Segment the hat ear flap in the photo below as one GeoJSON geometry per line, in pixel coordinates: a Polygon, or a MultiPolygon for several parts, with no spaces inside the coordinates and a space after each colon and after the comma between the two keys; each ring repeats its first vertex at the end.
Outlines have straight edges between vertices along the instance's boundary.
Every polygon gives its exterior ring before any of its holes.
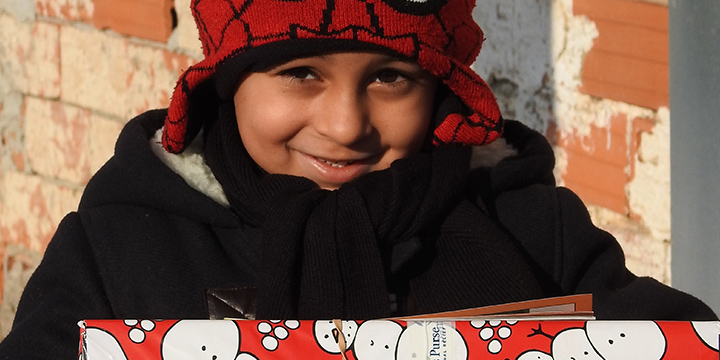
{"type": "Polygon", "coordinates": [[[197,133],[197,128],[195,133],[188,132],[189,122],[188,110],[190,105],[190,100],[191,94],[195,92],[196,88],[214,74],[216,64],[208,65],[206,61],[202,61],[186,70],[179,79],[174,90],[163,129],[162,143],[165,150],[171,153],[181,153],[189,143],[187,139],[192,139],[197,133]]]}
{"type": "Polygon", "coordinates": [[[436,98],[436,111],[434,116],[432,141],[433,145],[437,145],[451,143],[460,143],[470,145],[482,145],[491,142],[497,138],[502,134],[504,121],[501,116],[496,120],[489,119],[480,113],[476,112],[446,85],[443,84],[438,87],[436,98]]]}

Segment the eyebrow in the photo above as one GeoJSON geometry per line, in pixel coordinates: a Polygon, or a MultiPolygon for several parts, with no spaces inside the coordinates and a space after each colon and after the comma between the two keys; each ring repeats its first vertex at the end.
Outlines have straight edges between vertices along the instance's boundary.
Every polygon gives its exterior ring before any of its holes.
{"type": "MultiPolygon", "coordinates": [[[[329,63],[335,63],[339,60],[333,55],[342,53],[334,52],[336,53],[326,53],[314,55],[299,57],[290,60],[286,62],[280,63],[269,68],[265,71],[270,71],[288,64],[291,64],[297,61],[301,61],[305,59],[317,58],[321,61],[329,63]]],[[[397,62],[407,64],[421,68],[420,65],[413,61],[401,58],[393,55],[380,52],[366,52],[379,55],[382,57],[372,62],[376,65],[383,65],[397,62]]],[[[347,53],[352,53],[352,51],[348,51],[347,53]]]]}
{"type": "MultiPolygon", "coordinates": [[[[313,58],[314,57],[321,59],[321,60],[333,62],[336,61],[335,57],[332,55],[338,54],[338,52],[332,53],[326,53],[328,54],[323,53],[315,55],[305,56],[296,58],[287,62],[290,62],[301,59],[313,58]]],[[[385,62],[395,62],[393,61],[413,63],[415,62],[407,60],[396,56],[380,52],[373,52],[369,51],[366,53],[372,53],[380,55],[383,57],[382,61],[385,62]]],[[[355,51],[347,51],[348,52],[339,52],[340,53],[351,53],[355,51]]],[[[365,52],[363,51],[356,51],[357,52],[365,52]]]]}

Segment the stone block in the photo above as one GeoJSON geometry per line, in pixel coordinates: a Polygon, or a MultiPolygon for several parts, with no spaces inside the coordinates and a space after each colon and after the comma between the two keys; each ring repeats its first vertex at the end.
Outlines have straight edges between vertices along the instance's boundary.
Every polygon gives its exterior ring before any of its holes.
{"type": "Polygon", "coordinates": [[[0,340],[9,333],[20,298],[27,282],[35,269],[39,264],[42,257],[41,253],[29,250],[19,246],[10,244],[1,255],[0,262],[4,271],[3,276],[4,280],[1,285],[2,287],[0,295],[0,340]]]}
{"type": "Polygon", "coordinates": [[[88,138],[89,149],[90,170],[93,174],[99,170],[104,164],[114,153],[114,147],[118,136],[123,126],[121,122],[98,115],[93,115],[90,120],[88,138]]]}
{"type": "Polygon", "coordinates": [[[56,230],[58,224],[67,213],[76,209],[81,195],[81,188],[64,185],[37,176],[16,172],[7,172],[0,179],[0,197],[2,204],[0,211],[0,241],[6,244],[14,244],[35,252],[43,252],[56,230]]]}
{"type": "Polygon", "coordinates": [[[60,66],[59,29],[58,25],[43,22],[29,23],[19,22],[9,16],[0,14],[0,33],[4,35],[0,37],[0,67],[9,77],[12,87],[24,93],[45,97],[60,97],[60,66]]]}
{"type": "Polygon", "coordinates": [[[176,54],[161,48],[133,43],[125,38],[102,32],[79,29],[72,27],[62,27],[61,32],[61,70],[62,76],[61,87],[63,100],[100,112],[126,119],[133,117],[149,109],[165,107],[169,104],[170,97],[181,72],[189,67],[193,62],[189,57],[176,54]]]}
{"type": "Polygon", "coordinates": [[[91,174],[87,142],[90,117],[90,112],[85,110],[54,101],[50,101],[32,98],[26,98],[26,127],[25,136],[28,159],[31,167],[36,173],[49,177],[65,180],[80,185],[85,184],[89,179],[91,174]]]}
{"type": "MultiPolygon", "coordinates": [[[[22,113],[23,96],[17,92],[0,92],[0,174],[5,171],[23,171],[26,165],[25,152],[25,148],[23,140],[23,117],[22,113]]],[[[0,81],[4,80],[0,77],[0,81]]]]}
{"type": "Polygon", "coordinates": [[[598,206],[589,205],[588,209],[595,224],[615,237],[622,247],[625,253],[626,265],[633,273],[639,276],[650,276],[666,284],[670,284],[670,243],[669,238],[659,238],[654,236],[653,232],[642,224],[628,217],[598,206]]]}
{"type": "Polygon", "coordinates": [[[37,22],[33,27],[31,32],[32,38],[31,46],[24,62],[24,68],[27,81],[27,88],[24,90],[29,94],[35,95],[43,97],[56,98],[60,96],[60,67],[59,26],[52,24],[41,22],[37,22]]]}
{"type": "Polygon", "coordinates": [[[36,9],[36,13],[40,16],[59,18],[72,21],[90,21],[92,18],[94,10],[94,4],[92,0],[34,0],[36,9]]]}

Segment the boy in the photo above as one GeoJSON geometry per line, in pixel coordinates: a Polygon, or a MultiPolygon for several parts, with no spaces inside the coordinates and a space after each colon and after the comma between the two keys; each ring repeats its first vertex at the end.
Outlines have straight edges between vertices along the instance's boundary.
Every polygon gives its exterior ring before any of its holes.
{"type": "Polygon", "coordinates": [[[115,155],[88,185],[78,211],[66,216],[22,298],[12,332],[0,346],[0,357],[45,358],[49,354],[76,356],[77,321],[86,318],[199,318],[233,316],[264,319],[373,318],[441,311],[575,293],[592,293],[598,319],[715,319],[713,312],[698,300],[647,278],[638,278],[625,269],[622,250],[611,236],[593,226],[580,200],[568,190],[554,187],[552,149],[541,135],[514,121],[504,122],[489,88],[468,66],[479,52],[483,34],[471,18],[473,3],[463,0],[303,0],[196,0],[192,3],[206,58],[182,74],[168,110],[151,111],[130,122],[119,138],[115,155]],[[232,306],[231,313],[217,306],[217,298],[232,306]]]}

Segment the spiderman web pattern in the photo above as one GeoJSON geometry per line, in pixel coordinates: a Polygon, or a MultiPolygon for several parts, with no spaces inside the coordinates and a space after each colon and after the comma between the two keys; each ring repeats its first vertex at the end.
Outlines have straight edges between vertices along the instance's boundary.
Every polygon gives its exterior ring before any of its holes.
{"type": "Polygon", "coordinates": [[[492,141],[501,133],[502,119],[495,99],[485,82],[469,68],[469,64],[478,55],[484,34],[471,18],[473,2],[466,0],[267,0],[195,0],[192,5],[206,59],[186,71],[180,79],[173,95],[163,138],[164,145],[170,152],[181,152],[186,142],[188,96],[192,90],[212,75],[220,65],[239,54],[262,45],[285,40],[303,39],[351,40],[382,46],[415,61],[440,79],[472,109],[472,115],[451,114],[436,130],[434,136],[435,144],[457,142],[478,145],[492,141]]]}

